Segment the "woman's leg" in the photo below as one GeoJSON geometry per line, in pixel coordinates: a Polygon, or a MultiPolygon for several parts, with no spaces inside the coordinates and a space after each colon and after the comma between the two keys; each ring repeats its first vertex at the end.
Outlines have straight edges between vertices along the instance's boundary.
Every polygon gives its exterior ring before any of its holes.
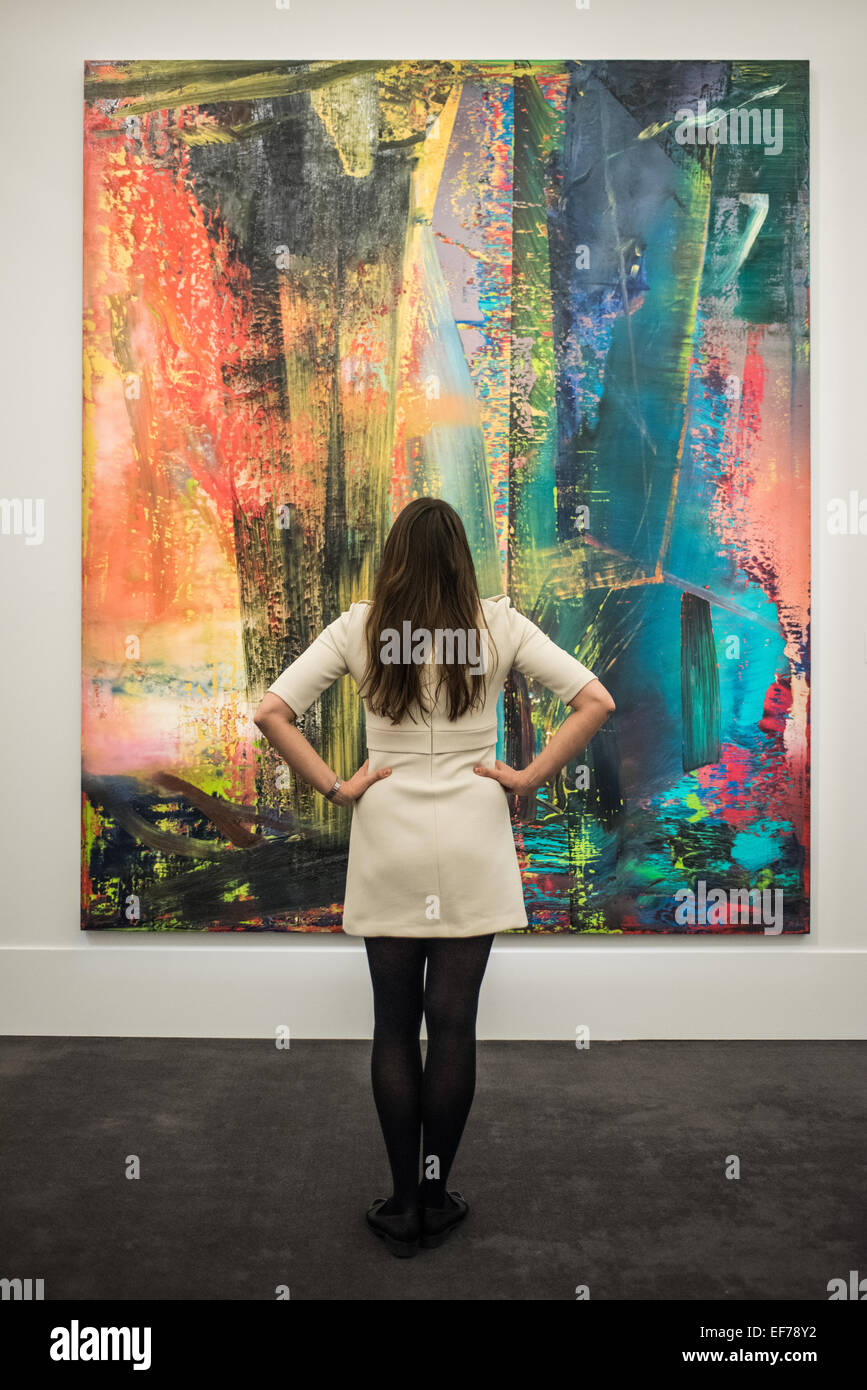
{"type": "Polygon", "coordinates": [[[493,934],[461,938],[434,938],[429,941],[424,1003],[428,1040],[422,1087],[423,1177],[420,1191],[426,1207],[447,1208],[446,1182],[461,1138],[474,1095],[476,1074],[476,1024],[478,997],[493,941],[493,934]],[[433,1157],[439,1161],[432,1177],[428,1175],[433,1157]]]}
{"type": "Polygon", "coordinates": [[[393,1195],[381,1210],[383,1216],[415,1210],[418,1201],[421,1110],[422,1061],[419,1039],[423,1005],[423,985],[427,938],[383,937],[364,937],[373,990],[375,1020],[371,1061],[372,1089],[393,1177],[393,1195]]]}

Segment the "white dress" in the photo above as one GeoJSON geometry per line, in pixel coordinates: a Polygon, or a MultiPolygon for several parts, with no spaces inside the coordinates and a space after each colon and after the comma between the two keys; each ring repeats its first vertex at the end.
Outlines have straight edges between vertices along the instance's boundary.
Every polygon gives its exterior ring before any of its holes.
{"type": "MultiPolygon", "coordinates": [[[[482,600],[484,616],[497,651],[490,650],[484,705],[451,722],[442,707],[447,699],[444,685],[431,715],[393,725],[389,719],[372,715],[363,700],[370,771],[391,767],[391,775],[373,784],[353,806],[342,931],[361,936],[465,937],[525,927],[527,919],[507,796],[499,782],[472,772],[476,764],[494,765],[497,740],[497,701],[511,666],[543,683],[567,704],[595,675],[513,607],[507,595],[482,600]]],[[[268,687],[300,717],[330,684],[349,673],[360,684],[367,662],[364,627],[371,604],[361,600],[344,612],[268,687]]],[[[337,774],[349,776],[355,769],[343,769],[337,774]]]]}

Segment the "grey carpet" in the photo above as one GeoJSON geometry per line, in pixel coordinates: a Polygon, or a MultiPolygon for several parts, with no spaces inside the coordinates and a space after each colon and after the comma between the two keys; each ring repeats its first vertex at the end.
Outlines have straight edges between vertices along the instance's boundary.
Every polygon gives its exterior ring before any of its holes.
{"type": "Polygon", "coordinates": [[[366,1229],[362,1213],[374,1197],[389,1193],[386,1161],[369,1087],[369,1042],[295,1041],[286,1052],[265,1041],[11,1038],[0,1041],[0,1097],[3,1115],[0,1277],[44,1278],[46,1299],[271,1300],[280,1284],[301,1300],[573,1300],[577,1285],[588,1284],[592,1299],[827,1299],[827,1280],[867,1266],[865,1203],[865,1042],[603,1042],[579,1052],[572,1043],[479,1043],[477,1097],[449,1185],[462,1191],[472,1206],[467,1224],[444,1246],[406,1261],[395,1260],[366,1229]],[[127,1155],[141,1158],[141,1179],[125,1178],[127,1155]],[[727,1155],[740,1158],[740,1180],[725,1179],[727,1155]]]}

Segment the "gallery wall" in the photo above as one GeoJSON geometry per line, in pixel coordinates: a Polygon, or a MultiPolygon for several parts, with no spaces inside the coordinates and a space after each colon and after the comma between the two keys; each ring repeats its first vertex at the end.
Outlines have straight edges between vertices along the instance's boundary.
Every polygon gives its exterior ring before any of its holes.
{"type": "Polygon", "coordinates": [[[271,1037],[283,1025],[296,1037],[367,1037],[372,1026],[367,971],[362,941],[337,935],[86,933],[79,930],[81,449],[82,71],[84,60],[146,58],[538,57],[808,59],[811,64],[811,295],[813,524],[811,933],[801,937],[500,936],[495,946],[480,1008],[480,1037],[573,1039],[583,1025],[597,1038],[863,1037],[867,938],[864,871],[865,698],[867,682],[867,536],[837,524],[842,498],[846,517],[867,509],[867,473],[860,424],[863,300],[857,249],[864,208],[857,106],[865,21],[857,0],[837,0],[817,11],[806,3],[732,4],[718,18],[690,5],[570,4],[439,6],[435,12],[408,12],[397,4],[260,7],[192,3],[180,11],[160,3],[135,16],[110,5],[26,7],[17,0],[3,11],[8,77],[1,96],[8,138],[3,222],[4,430],[0,497],[43,499],[44,533],[35,545],[14,534],[0,535],[5,790],[0,815],[4,885],[0,950],[0,1031],[13,1034],[271,1037]]]}

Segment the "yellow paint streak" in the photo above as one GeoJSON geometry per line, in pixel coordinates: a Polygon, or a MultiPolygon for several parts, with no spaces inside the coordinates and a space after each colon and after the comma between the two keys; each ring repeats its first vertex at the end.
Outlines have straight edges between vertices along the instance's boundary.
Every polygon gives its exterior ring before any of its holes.
{"type": "Polygon", "coordinates": [[[410,221],[421,220],[432,223],[436,198],[441,182],[461,95],[461,86],[454,86],[451,91],[442,110],[427,135],[423,145],[421,155],[413,171],[410,198],[410,221]]]}
{"type": "Polygon", "coordinates": [[[355,178],[365,178],[372,172],[379,135],[377,76],[367,71],[312,90],[309,95],[311,108],[318,116],[330,136],[346,174],[355,178]]]}
{"type": "Polygon", "coordinates": [[[694,814],[689,817],[689,823],[694,824],[706,819],[710,814],[710,807],[703,804],[697,794],[693,793],[689,793],[685,799],[685,806],[693,808],[694,814]]]}
{"type": "MultiPolygon", "coordinates": [[[[409,208],[402,262],[402,288],[397,307],[395,394],[395,433],[392,443],[392,451],[398,448],[401,440],[423,435],[431,424],[431,403],[426,396],[424,384],[413,377],[410,372],[419,319],[431,290],[424,269],[424,230],[430,227],[461,96],[461,87],[457,85],[452,88],[438,117],[429,130],[412,173],[409,194],[409,208]]],[[[461,402],[458,408],[461,419],[454,422],[466,422],[466,410],[475,410],[475,402],[461,402]]],[[[445,403],[437,398],[435,403],[439,412],[445,403]]],[[[396,506],[403,505],[404,499],[394,498],[396,506]]]]}

